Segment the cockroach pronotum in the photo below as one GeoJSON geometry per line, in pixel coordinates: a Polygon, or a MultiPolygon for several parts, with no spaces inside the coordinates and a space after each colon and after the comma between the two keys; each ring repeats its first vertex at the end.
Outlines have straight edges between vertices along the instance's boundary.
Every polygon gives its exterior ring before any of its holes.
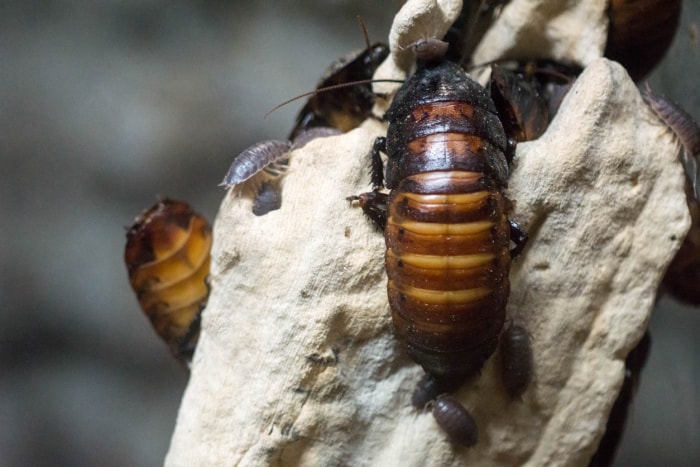
{"type": "Polygon", "coordinates": [[[690,114],[673,102],[661,96],[655,95],[647,85],[643,92],[643,97],[657,117],[671,130],[682,146],[682,160],[687,179],[686,195],[692,222],[691,227],[684,241],[669,267],[664,280],[666,287],[679,299],[695,305],[700,304],[700,202],[698,198],[698,181],[699,173],[698,158],[700,158],[700,130],[690,114]]]}
{"type": "MultiPolygon", "coordinates": [[[[468,377],[476,374],[495,350],[505,321],[505,307],[509,292],[510,259],[521,251],[525,243],[525,234],[507,215],[511,204],[504,194],[509,170],[507,161],[513,154],[514,146],[507,137],[494,103],[483,88],[469,77],[461,67],[440,57],[421,56],[416,72],[400,88],[384,118],[389,122],[386,138],[377,138],[372,153],[372,191],[355,197],[366,214],[384,231],[387,248],[386,254],[387,288],[395,331],[407,352],[429,375],[414,393],[414,405],[420,406],[438,393],[453,391],[468,377]],[[380,151],[387,153],[386,187],[392,191],[388,194],[381,192],[384,180],[380,151]],[[511,239],[517,245],[510,250],[511,239]]],[[[458,402],[452,401],[447,410],[451,417],[460,418],[467,409],[452,410],[458,402]]],[[[439,424],[453,437],[451,431],[437,418],[439,424]]]]}
{"type": "Polygon", "coordinates": [[[475,445],[478,440],[478,431],[476,423],[469,412],[463,407],[461,403],[451,396],[442,393],[436,400],[429,403],[429,407],[437,424],[442,428],[455,443],[467,447],[475,445]]]}
{"type": "Polygon", "coordinates": [[[133,226],[128,229],[126,236],[125,260],[131,285],[138,298],[140,306],[150,320],[156,332],[168,344],[173,356],[186,363],[190,361],[199,335],[199,316],[206,303],[209,291],[205,280],[209,273],[212,238],[211,228],[207,220],[192,210],[190,206],[183,202],[166,199],[157,203],[137,217],[133,226]]]}
{"type": "Polygon", "coordinates": [[[227,189],[244,182],[259,174],[259,180],[251,187],[255,193],[253,213],[260,216],[277,209],[281,206],[281,193],[280,181],[287,168],[289,151],[300,148],[313,139],[348,132],[370,116],[375,99],[370,84],[366,82],[374,73],[379,65],[388,56],[388,46],[379,43],[372,45],[368,45],[366,49],[353,52],[331,64],[322,77],[317,88],[298,115],[288,141],[265,141],[254,145],[246,149],[235,158],[222,183],[227,189]],[[359,81],[360,84],[349,86],[342,85],[359,81]]]}

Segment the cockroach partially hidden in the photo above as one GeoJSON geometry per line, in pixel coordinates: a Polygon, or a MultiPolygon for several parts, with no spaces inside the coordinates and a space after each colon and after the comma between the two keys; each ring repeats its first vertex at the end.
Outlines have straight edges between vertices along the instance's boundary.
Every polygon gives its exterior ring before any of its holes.
{"type": "MultiPolygon", "coordinates": [[[[495,350],[505,321],[505,308],[509,292],[510,259],[524,248],[526,236],[516,224],[508,219],[509,202],[504,193],[509,172],[508,161],[514,152],[514,141],[507,137],[495,104],[484,89],[469,77],[461,67],[440,57],[426,55],[415,72],[400,88],[384,118],[389,122],[386,138],[377,138],[372,153],[372,183],[375,190],[350,198],[358,200],[366,215],[385,231],[387,288],[395,331],[407,352],[429,375],[414,391],[413,402],[418,407],[438,394],[455,390],[467,378],[476,374],[495,350]],[[389,194],[381,192],[384,178],[380,151],[387,153],[386,186],[391,190],[389,194]],[[511,251],[510,240],[517,244],[511,251]]],[[[476,443],[476,426],[467,411],[453,398],[438,398],[432,409],[439,425],[456,441],[466,445],[476,443]]]]}
{"type": "Polygon", "coordinates": [[[168,344],[173,356],[186,363],[190,362],[199,334],[199,316],[206,303],[209,291],[205,280],[209,273],[212,238],[211,227],[204,217],[194,212],[186,203],[167,199],[157,203],[136,218],[134,225],[127,232],[127,241],[125,251],[125,260],[131,285],[138,298],[141,308],[148,317],[157,333],[168,344]]]}
{"type": "Polygon", "coordinates": [[[388,54],[388,46],[379,43],[370,46],[369,41],[366,49],[353,52],[331,64],[322,77],[317,88],[298,115],[288,141],[266,141],[257,143],[241,152],[233,161],[222,183],[227,189],[240,184],[260,174],[253,182],[251,188],[254,193],[254,202],[253,213],[258,217],[281,207],[281,179],[286,171],[290,152],[303,146],[313,139],[340,134],[356,127],[370,116],[375,99],[370,84],[366,82],[374,73],[379,65],[388,54]],[[349,86],[338,86],[358,81],[362,83],[349,86]]]}

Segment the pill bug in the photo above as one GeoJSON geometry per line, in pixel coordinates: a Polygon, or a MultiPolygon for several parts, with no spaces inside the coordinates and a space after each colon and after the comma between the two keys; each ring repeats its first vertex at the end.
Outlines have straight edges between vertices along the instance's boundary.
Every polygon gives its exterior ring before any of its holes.
{"type": "Polygon", "coordinates": [[[126,234],[125,261],[131,286],[144,313],[148,316],[155,331],[168,345],[173,355],[183,362],[190,362],[199,334],[199,316],[206,303],[209,291],[206,282],[210,266],[210,252],[212,241],[211,227],[205,218],[193,211],[189,205],[180,201],[164,199],[139,215],[126,234]]]}
{"type": "Polygon", "coordinates": [[[436,422],[440,427],[450,438],[454,443],[466,447],[474,446],[478,441],[478,428],[476,423],[469,412],[463,407],[461,403],[451,396],[446,394],[442,394],[435,400],[429,403],[428,406],[436,422]]]}
{"type": "Polygon", "coordinates": [[[527,331],[524,327],[518,324],[511,323],[506,326],[499,339],[499,351],[501,359],[501,377],[507,393],[513,399],[519,398],[527,388],[531,379],[533,362],[531,345],[527,331]]]}
{"type": "Polygon", "coordinates": [[[436,379],[430,373],[425,373],[416,385],[413,393],[411,402],[414,407],[420,410],[426,407],[426,405],[435,400],[444,390],[436,379]]]}

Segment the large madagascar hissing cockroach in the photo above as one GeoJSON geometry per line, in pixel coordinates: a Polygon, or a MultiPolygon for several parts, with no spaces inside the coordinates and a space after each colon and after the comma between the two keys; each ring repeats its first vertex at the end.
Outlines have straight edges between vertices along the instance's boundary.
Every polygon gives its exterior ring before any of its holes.
{"type": "Polygon", "coordinates": [[[185,363],[190,362],[199,334],[200,313],[206,304],[209,292],[206,281],[210,267],[210,251],[212,243],[212,230],[206,219],[192,210],[190,206],[184,202],[165,199],[160,201],[137,217],[132,227],[128,229],[126,236],[125,259],[130,283],[144,312],[150,320],[156,332],[168,345],[173,355],[185,363]]]}
{"type": "Polygon", "coordinates": [[[467,378],[477,373],[496,348],[505,320],[505,308],[509,292],[510,259],[524,248],[525,235],[517,225],[508,219],[510,204],[504,193],[509,172],[508,161],[515,150],[506,135],[495,105],[484,88],[470,78],[461,67],[440,57],[421,56],[416,71],[399,90],[384,118],[389,122],[386,138],[377,138],[372,153],[372,182],[375,190],[355,197],[366,214],[385,232],[387,288],[395,331],[407,352],[430,375],[414,393],[414,405],[420,406],[441,392],[453,391],[467,378]],[[384,179],[380,150],[388,155],[385,179],[389,194],[380,192],[384,179]],[[517,244],[511,251],[510,240],[517,244]]]}

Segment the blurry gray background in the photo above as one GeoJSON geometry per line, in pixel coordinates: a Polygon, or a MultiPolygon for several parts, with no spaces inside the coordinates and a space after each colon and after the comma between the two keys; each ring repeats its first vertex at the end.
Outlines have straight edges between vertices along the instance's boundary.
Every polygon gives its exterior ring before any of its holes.
{"type": "MultiPolygon", "coordinates": [[[[264,113],[279,102],[313,87],[327,65],[345,53],[364,44],[355,16],[362,15],[374,40],[384,40],[400,1],[330,0],[230,2],[209,0],[52,0],[0,0],[0,216],[3,222],[0,231],[0,466],[159,465],[166,453],[187,375],[157,338],[131,292],[122,260],[125,227],[160,195],[186,200],[212,220],[225,191],[217,187],[234,155],[258,140],[286,137],[301,103],[292,104],[263,120],[264,113]]],[[[700,363],[699,354],[700,310],[681,306],[671,299],[662,299],[651,321],[652,349],[617,465],[700,465],[700,363]]],[[[652,86],[681,102],[696,118],[700,118],[698,3],[686,0],[682,23],[669,56],[651,80],[652,86]]]]}

